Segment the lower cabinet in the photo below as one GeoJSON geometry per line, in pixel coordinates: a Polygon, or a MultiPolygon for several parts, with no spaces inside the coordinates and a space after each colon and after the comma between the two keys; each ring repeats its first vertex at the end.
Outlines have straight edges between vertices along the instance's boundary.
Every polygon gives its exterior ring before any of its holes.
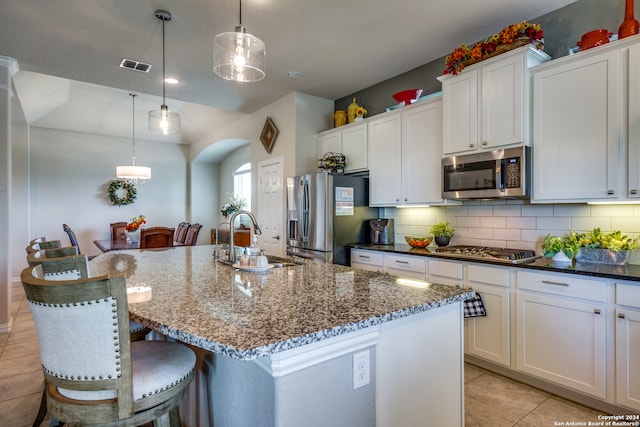
{"type": "Polygon", "coordinates": [[[470,262],[467,266],[467,273],[466,286],[472,289],[481,296],[486,312],[486,316],[469,318],[465,319],[465,352],[491,361],[495,363],[509,367],[511,366],[510,337],[510,272],[509,268],[478,265],[470,262]]]}
{"type": "Polygon", "coordinates": [[[428,278],[429,282],[450,285],[463,286],[464,278],[463,272],[464,268],[464,264],[459,261],[454,261],[435,259],[429,259],[429,271],[428,278]]]}
{"type": "Polygon", "coordinates": [[[426,280],[427,268],[427,261],[426,257],[418,256],[406,256],[395,254],[385,254],[384,259],[384,272],[393,275],[406,278],[421,280],[426,280]]]}
{"type": "Polygon", "coordinates": [[[616,355],[616,403],[620,405],[640,411],[640,364],[638,360],[640,353],[640,286],[617,283],[616,288],[616,308],[615,337],[616,343],[615,347],[616,355]]]}
{"type": "Polygon", "coordinates": [[[606,399],[607,370],[606,365],[606,337],[605,318],[607,311],[605,306],[606,296],[606,283],[602,281],[584,279],[566,275],[543,274],[524,271],[517,271],[516,314],[516,346],[517,352],[516,369],[602,399],[606,399]]]}
{"type": "Polygon", "coordinates": [[[351,249],[351,267],[359,268],[365,270],[378,272],[382,273],[384,266],[384,255],[382,252],[362,250],[358,249],[351,249]]]}

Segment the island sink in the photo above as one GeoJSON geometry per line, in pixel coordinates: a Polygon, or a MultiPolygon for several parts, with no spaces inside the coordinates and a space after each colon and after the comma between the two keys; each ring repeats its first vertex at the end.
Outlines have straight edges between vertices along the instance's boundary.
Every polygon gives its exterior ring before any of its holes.
{"type": "MultiPolygon", "coordinates": [[[[280,257],[271,255],[267,255],[268,263],[273,265],[275,268],[288,267],[301,265],[305,262],[302,260],[286,257],[280,257]]],[[[233,266],[238,261],[231,261],[227,259],[217,258],[217,261],[226,265],[233,266]]]]}

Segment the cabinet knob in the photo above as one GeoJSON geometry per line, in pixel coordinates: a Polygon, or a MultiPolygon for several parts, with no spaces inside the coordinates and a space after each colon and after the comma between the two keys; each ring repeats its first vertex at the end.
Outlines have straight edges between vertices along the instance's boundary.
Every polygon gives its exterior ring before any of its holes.
{"type": "Polygon", "coordinates": [[[629,191],[631,195],[635,195],[637,194],[637,190],[636,189],[632,189],[629,191]]]}
{"type": "Polygon", "coordinates": [[[614,195],[614,190],[608,190],[607,193],[607,195],[614,195]]]}
{"type": "Polygon", "coordinates": [[[475,147],[474,144],[469,144],[469,148],[474,148],[475,147]]]}
{"type": "Polygon", "coordinates": [[[280,240],[281,237],[279,236],[281,235],[277,235],[273,237],[273,239],[280,240]]]}
{"type": "Polygon", "coordinates": [[[487,141],[483,141],[482,144],[484,146],[488,146],[489,145],[487,141]]]}
{"type": "Polygon", "coordinates": [[[625,314],[623,313],[618,313],[617,317],[621,319],[625,319],[625,314]]]}

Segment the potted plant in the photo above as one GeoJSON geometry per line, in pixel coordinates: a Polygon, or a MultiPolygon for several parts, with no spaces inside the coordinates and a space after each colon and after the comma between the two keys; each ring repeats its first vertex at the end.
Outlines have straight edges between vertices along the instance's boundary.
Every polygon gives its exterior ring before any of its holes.
{"type": "Polygon", "coordinates": [[[564,236],[560,237],[549,234],[544,238],[542,245],[543,255],[546,257],[550,257],[556,262],[569,262],[577,255],[580,245],[580,234],[574,232],[570,232],[564,236]]]}
{"type": "Polygon", "coordinates": [[[450,238],[454,236],[455,231],[448,221],[437,223],[430,228],[430,233],[434,235],[435,241],[438,246],[445,246],[449,244],[450,238]]]}
{"type": "Polygon", "coordinates": [[[577,262],[598,263],[602,263],[620,265],[626,263],[627,251],[638,249],[640,242],[640,238],[633,239],[621,234],[621,231],[615,231],[608,233],[604,233],[599,228],[595,228],[591,231],[580,235],[580,247],[576,257],[577,262]]]}

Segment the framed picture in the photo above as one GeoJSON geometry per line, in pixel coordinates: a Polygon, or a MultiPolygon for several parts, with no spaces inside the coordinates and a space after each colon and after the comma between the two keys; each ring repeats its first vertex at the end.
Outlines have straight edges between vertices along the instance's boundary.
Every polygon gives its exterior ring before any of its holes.
{"type": "Polygon", "coordinates": [[[278,130],[271,118],[267,117],[262,131],[260,137],[260,139],[267,153],[271,152],[272,148],[278,134],[278,130]]]}

